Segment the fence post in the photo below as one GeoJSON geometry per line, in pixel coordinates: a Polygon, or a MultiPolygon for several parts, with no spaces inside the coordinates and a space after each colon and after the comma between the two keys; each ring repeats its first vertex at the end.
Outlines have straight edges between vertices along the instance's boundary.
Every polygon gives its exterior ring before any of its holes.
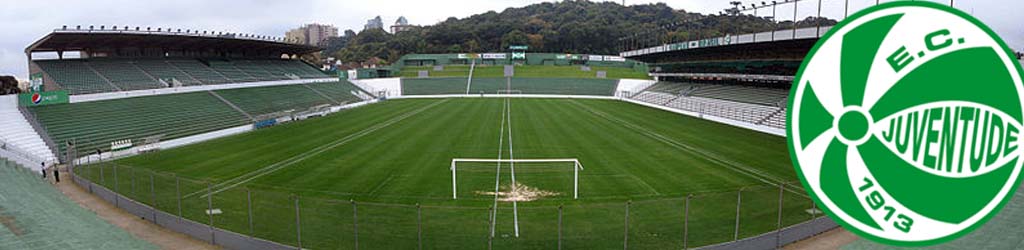
{"type": "Polygon", "coordinates": [[[92,178],[87,179],[89,185],[88,187],[90,194],[94,194],[93,186],[96,179],[95,178],[95,165],[90,165],[88,168],[87,166],[88,176],[92,178]]]}
{"type": "Polygon", "coordinates": [[[811,211],[812,216],[812,220],[816,219],[816,214],[817,216],[818,211],[816,207],[816,202],[815,202],[812,197],[810,200],[812,206],[811,211]]]}
{"type": "Polygon", "coordinates": [[[355,250],[356,249],[358,250],[359,246],[358,241],[358,225],[357,210],[357,206],[355,201],[354,200],[350,200],[351,204],[352,204],[353,218],[354,239],[355,250]]]}
{"type": "Polygon", "coordinates": [[[154,174],[151,170],[150,173],[150,179],[151,187],[150,192],[151,190],[152,219],[154,224],[158,224],[156,218],[156,213],[157,207],[155,191],[155,179],[154,174]]]}
{"type": "Polygon", "coordinates": [[[302,248],[301,233],[301,220],[300,213],[299,196],[295,194],[294,199],[295,214],[296,224],[297,242],[298,247],[297,249],[301,250],[302,248]]]}
{"type": "Polygon", "coordinates": [[[631,202],[631,200],[627,202],[625,207],[624,224],[624,236],[623,247],[624,249],[628,249],[629,222],[629,210],[631,202]]]}
{"type": "Polygon", "coordinates": [[[776,249],[781,248],[781,232],[782,226],[783,208],[784,188],[784,184],[780,183],[779,185],[778,216],[777,220],[776,241],[776,249]]]}
{"type": "Polygon", "coordinates": [[[106,184],[104,175],[103,164],[99,164],[100,179],[100,183],[105,184],[106,184]]]}
{"type": "Polygon", "coordinates": [[[683,249],[687,249],[688,243],[688,215],[689,213],[690,201],[693,195],[692,194],[688,194],[685,200],[684,209],[684,221],[683,242],[683,249]]]}
{"type": "Polygon", "coordinates": [[[135,179],[136,171],[138,171],[134,168],[131,168],[130,180],[131,190],[133,196],[137,196],[136,180],[135,179]]]}
{"type": "Polygon", "coordinates": [[[254,237],[254,227],[253,214],[252,205],[251,192],[247,187],[246,189],[247,207],[249,230],[249,234],[250,238],[254,237]]]}
{"type": "Polygon", "coordinates": [[[558,249],[561,250],[562,248],[562,239],[563,235],[562,228],[563,206],[559,204],[558,209],[558,249]]]}
{"type": "Polygon", "coordinates": [[[493,205],[488,207],[488,227],[490,228],[491,232],[487,237],[488,241],[487,242],[487,249],[490,250],[492,249],[492,243],[494,235],[493,227],[494,229],[493,223],[492,225],[494,219],[492,215],[493,215],[495,207],[493,205]]]}
{"type": "Polygon", "coordinates": [[[422,218],[421,207],[419,203],[416,204],[417,214],[417,230],[418,248],[416,249],[422,249],[422,218]]]}
{"type": "Polygon", "coordinates": [[[734,241],[738,241],[739,230],[740,222],[740,216],[741,200],[743,188],[742,188],[738,191],[737,196],[737,200],[736,213],[735,222],[734,241]]]}
{"type": "Polygon", "coordinates": [[[119,184],[118,177],[117,166],[115,163],[113,166],[114,187],[113,189],[115,193],[114,197],[115,203],[115,207],[120,208],[119,203],[119,195],[120,197],[119,184]]]}
{"type": "Polygon", "coordinates": [[[176,173],[175,175],[174,173],[175,181],[175,194],[177,205],[177,211],[179,222],[181,221],[183,216],[182,209],[182,201],[180,191],[180,180],[176,173]]]}
{"type": "Polygon", "coordinates": [[[207,182],[207,192],[208,208],[206,212],[207,212],[209,220],[209,224],[208,224],[211,236],[211,244],[215,244],[214,223],[212,205],[212,184],[209,182],[207,182]]]}

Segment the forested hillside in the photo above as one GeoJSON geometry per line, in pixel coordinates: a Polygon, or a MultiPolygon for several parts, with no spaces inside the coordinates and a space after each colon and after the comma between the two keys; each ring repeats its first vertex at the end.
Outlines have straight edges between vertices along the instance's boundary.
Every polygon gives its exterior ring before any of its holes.
{"type": "MultiPolygon", "coordinates": [[[[345,62],[361,62],[376,56],[390,62],[407,53],[449,53],[505,51],[508,45],[530,45],[530,52],[576,53],[589,54],[617,54],[621,48],[618,38],[641,31],[650,31],[669,24],[683,22],[683,24],[659,32],[660,39],[667,41],[678,41],[699,37],[709,37],[769,30],[776,24],[769,19],[727,13],[710,15],[673,9],[666,4],[654,4],[623,6],[613,2],[592,2],[584,0],[567,0],[555,3],[541,3],[519,8],[509,8],[501,12],[492,11],[462,19],[450,18],[437,24],[395,34],[391,34],[381,30],[367,30],[357,33],[347,30],[341,37],[330,40],[325,55],[337,58],[345,62]]],[[[813,18],[798,21],[798,26],[814,26],[819,22],[813,18]]],[[[792,21],[784,21],[777,25],[781,27],[791,27],[792,21]]],[[[820,20],[821,25],[833,25],[835,20],[820,20]]],[[[730,6],[723,2],[723,6],[730,6]]]]}

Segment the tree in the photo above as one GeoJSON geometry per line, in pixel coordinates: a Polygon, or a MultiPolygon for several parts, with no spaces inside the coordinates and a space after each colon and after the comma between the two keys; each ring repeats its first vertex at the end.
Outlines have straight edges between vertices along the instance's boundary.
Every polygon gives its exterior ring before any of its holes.
{"type": "Polygon", "coordinates": [[[457,44],[453,45],[451,45],[448,49],[447,53],[459,53],[464,52],[461,45],[457,44]]]}
{"type": "Polygon", "coordinates": [[[519,30],[514,30],[504,35],[501,39],[501,48],[507,48],[514,45],[524,45],[528,44],[529,40],[525,33],[519,30]]]}
{"type": "Polygon", "coordinates": [[[17,79],[12,76],[0,76],[0,95],[13,94],[21,93],[21,89],[19,88],[17,79]]]}
{"type": "Polygon", "coordinates": [[[476,53],[477,52],[482,52],[480,44],[474,39],[470,39],[472,40],[467,40],[464,47],[467,51],[466,52],[476,53]]]}
{"type": "MultiPolygon", "coordinates": [[[[395,57],[411,53],[441,53],[492,52],[505,51],[509,45],[529,45],[532,52],[600,54],[618,54],[622,48],[618,38],[636,34],[650,46],[668,42],[680,42],[687,39],[709,38],[729,34],[741,34],[767,31],[777,24],[761,17],[726,11],[731,15],[707,15],[673,9],[664,3],[623,6],[612,2],[593,2],[586,0],[568,0],[534,4],[519,8],[508,8],[500,12],[490,11],[461,19],[451,17],[439,23],[394,35],[378,30],[367,30],[357,33],[347,30],[344,37],[352,37],[347,43],[328,44],[330,48],[323,53],[336,56],[345,62],[362,62],[373,56],[395,62],[395,57]],[[344,44],[342,49],[336,49],[336,44],[344,44]]],[[[833,26],[837,21],[825,18],[809,17],[796,23],[796,27],[833,26]]],[[[787,28],[793,25],[791,21],[778,26],[787,28]]]]}
{"type": "Polygon", "coordinates": [[[529,47],[534,50],[538,50],[543,51],[545,46],[544,45],[544,36],[539,34],[529,34],[525,36],[527,36],[528,42],[529,47]]]}

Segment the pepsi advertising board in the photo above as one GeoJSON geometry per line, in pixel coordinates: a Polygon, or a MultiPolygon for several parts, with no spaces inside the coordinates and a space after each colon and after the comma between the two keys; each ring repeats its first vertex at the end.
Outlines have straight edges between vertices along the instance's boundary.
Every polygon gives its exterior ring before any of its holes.
{"type": "Polygon", "coordinates": [[[61,90],[59,91],[35,92],[25,93],[19,94],[18,98],[19,100],[19,105],[25,107],[69,103],[69,96],[66,90],[61,90]]]}

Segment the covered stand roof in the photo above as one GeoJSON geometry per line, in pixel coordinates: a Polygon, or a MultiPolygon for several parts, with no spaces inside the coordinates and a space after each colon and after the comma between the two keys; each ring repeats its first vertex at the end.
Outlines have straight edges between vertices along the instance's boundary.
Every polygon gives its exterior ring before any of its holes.
{"type": "Polygon", "coordinates": [[[185,32],[161,31],[117,30],[73,29],[63,28],[55,30],[32,44],[26,48],[25,53],[40,52],[77,51],[98,50],[120,48],[153,48],[172,51],[214,51],[235,53],[258,54],[273,53],[302,55],[322,51],[320,47],[289,43],[281,38],[235,34],[231,33],[201,33],[189,30],[185,32]]]}

